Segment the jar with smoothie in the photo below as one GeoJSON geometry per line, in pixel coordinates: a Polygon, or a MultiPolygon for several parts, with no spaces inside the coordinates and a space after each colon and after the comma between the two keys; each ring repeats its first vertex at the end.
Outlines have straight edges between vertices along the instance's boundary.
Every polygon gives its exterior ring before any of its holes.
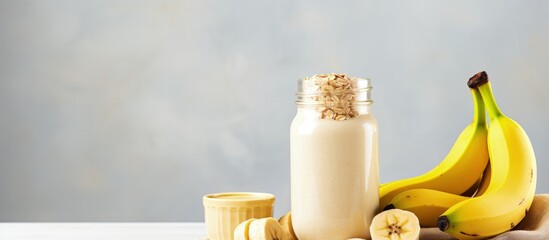
{"type": "Polygon", "coordinates": [[[298,80],[298,91],[296,95],[297,112],[291,126],[291,207],[293,228],[299,240],[340,240],[352,238],[369,238],[369,226],[378,208],[379,203],[378,136],[377,123],[371,112],[371,84],[369,79],[352,77],[342,74],[320,74],[298,80]]]}

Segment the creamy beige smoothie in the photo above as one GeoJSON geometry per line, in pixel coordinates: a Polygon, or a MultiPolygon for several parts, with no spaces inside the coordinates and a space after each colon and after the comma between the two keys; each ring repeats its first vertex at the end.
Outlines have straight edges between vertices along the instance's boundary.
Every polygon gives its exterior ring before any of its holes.
{"type": "Polygon", "coordinates": [[[369,238],[369,227],[378,207],[379,200],[378,187],[379,182],[378,165],[378,139],[377,124],[374,118],[370,113],[370,104],[362,104],[352,107],[356,114],[341,120],[335,120],[338,116],[321,117],[325,115],[323,108],[319,111],[318,106],[312,107],[303,106],[299,107],[291,126],[291,205],[293,228],[299,240],[340,240],[352,238],[369,238]]]}
{"type": "Polygon", "coordinates": [[[378,184],[379,178],[377,161],[377,131],[363,121],[372,121],[369,116],[360,116],[343,122],[327,120],[321,120],[314,123],[308,123],[305,117],[297,116],[292,124],[291,131],[292,159],[300,159],[291,163],[292,175],[292,190],[291,188],[293,226],[297,236],[300,240],[317,239],[345,239],[354,237],[369,238],[368,228],[378,206],[378,184]],[[366,139],[376,139],[372,142],[366,139]]]}

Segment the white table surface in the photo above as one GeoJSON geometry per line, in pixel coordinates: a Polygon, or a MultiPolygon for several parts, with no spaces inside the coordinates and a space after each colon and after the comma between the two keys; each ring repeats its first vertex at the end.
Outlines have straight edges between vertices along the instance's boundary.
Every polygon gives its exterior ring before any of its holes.
{"type": "Polygon", "coordinates": [[[0,223],[0,240],[92,240],[90,239],[99,240],[143,240],[147,239],[164,240],[206,240],[206,229],[204,223],[28,223],[0,223]]]}

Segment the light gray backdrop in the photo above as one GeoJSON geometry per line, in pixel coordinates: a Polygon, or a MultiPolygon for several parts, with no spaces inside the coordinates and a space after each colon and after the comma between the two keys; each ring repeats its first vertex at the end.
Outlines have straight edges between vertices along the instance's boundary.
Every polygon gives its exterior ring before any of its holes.
{"type": "Polygon", "coordinates": [[[316,73],[341,72],[373,79],[374,112],[380,124],[380,169],[382,182],[413,176],[427,171],[443,159],[458,135],[472,118],[472,103],[466,80],[477,71],[486,70],[491,77],[495,94],[504,112],[523,125],[532,140],[538,160],[538,193],[548,193],[549,121],[549,1],[363,1],[263,1],[247,0],[163,1],[103,0],[83,1],[61,0],[32,1],[0,0],[0,221],[203,221],[202,194],[224,191],[265,191],[277,195],[275,215],[279,216],[289,210],[290,189],[289,158],[289,125],[295,113],[294,98],[296,80],[316,73]]]}

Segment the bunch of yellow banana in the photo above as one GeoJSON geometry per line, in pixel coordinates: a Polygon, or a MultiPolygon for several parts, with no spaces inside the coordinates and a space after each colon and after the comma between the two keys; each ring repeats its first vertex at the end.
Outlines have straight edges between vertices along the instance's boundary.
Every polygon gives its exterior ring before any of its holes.
{"type": "Polygon", "coordinates": [[[427,173],[419,176],[380,185],[380,205],[389,208],[397,208],[411,211],[417,215],[422,226],[429,227],[435,226],[459,239],[481,239],[497,235],[513,228],[524,218],[534,198],[536,183],[536,161],[532,145],[527,135],[520,125],[503,114],[495,101],[487,74],[482,71],[469,79],[468,84],[472,93],[475,111],[473,122],[460,135],[446,158],[436,167],[427,173]],[[485,109],[490,120],[490,128],[486,127],[485,109]]]}
{"type": "Polygon", "coordinates": [[[421,225],[425,227],[437,227],[437,219],[439,215],[456,202],[465,198],[456,197],[472,190],[478,183],[488,164],[489,157],[487,143],[488,132],[485,113],[485,107],[480,92],[471,88],[474,110],[473,120],[462,132],[445,158],[439,165],[426,173],[418,176],[386,183],[380,186],[380,207],[406,209],[418,215],[421,225]],[[435,207],[429,207],[436,201],[435,207]]]}

